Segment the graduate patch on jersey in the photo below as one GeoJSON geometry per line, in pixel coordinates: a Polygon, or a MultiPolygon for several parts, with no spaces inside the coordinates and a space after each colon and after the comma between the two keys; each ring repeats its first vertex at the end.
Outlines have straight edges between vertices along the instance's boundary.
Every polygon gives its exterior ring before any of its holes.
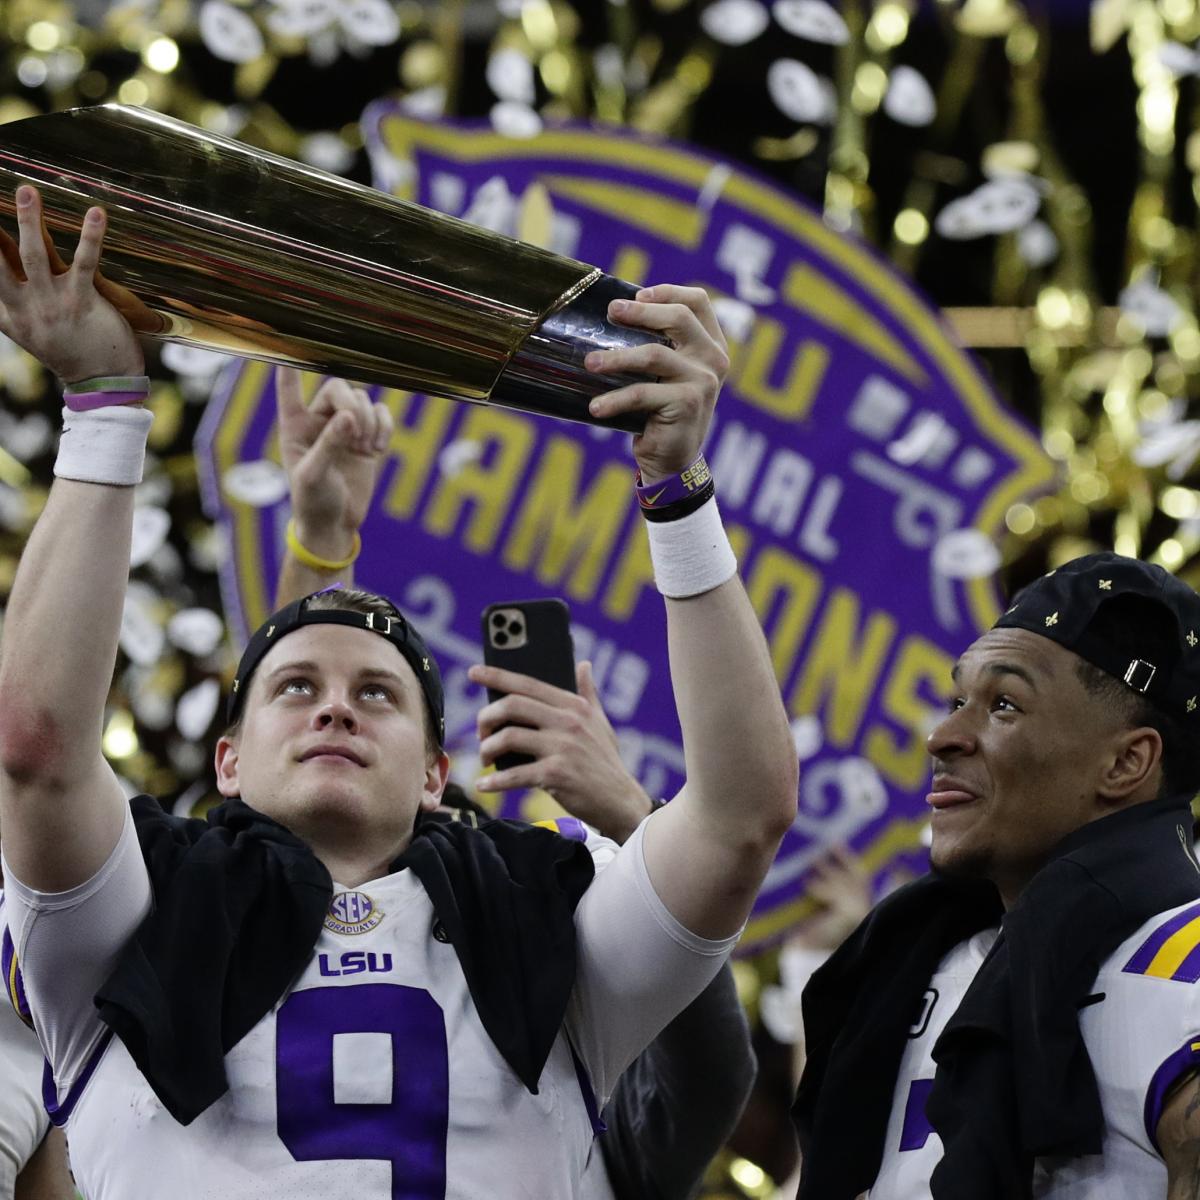
{"type": "Polygon", "coordinates": [[[385,914],[365,892],[357,891],[337,892],[332,898],[324,923],[325,928],[340,934],[355,935],[372,930],[380,924],[385,914]]]}
{"type": "Polygon", "coordinates": [[[1122,970],[1126,973],[1146,975],[1183,982],[1194,983],[1200,980],[1200,904],[1195,904],[1177,913],[1155,929],[1136,951],[1122,970]]]}

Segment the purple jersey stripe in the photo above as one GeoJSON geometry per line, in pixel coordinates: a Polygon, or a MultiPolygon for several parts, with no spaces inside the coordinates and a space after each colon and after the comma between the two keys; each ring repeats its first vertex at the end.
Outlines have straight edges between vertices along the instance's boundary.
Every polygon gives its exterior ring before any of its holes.
{"type": "Polygon", "coordinates": [[[1195,918],[1200,917],[1200,903],[1191,906],[1177,914],[1154,931],[1151,935],[1134,954],[1123,969],[1125,973],[1144,974],[1163,944],[1176,932],[1195,918]]]}
{"type": "Polygon", "coordinates": [[[31,1013],[25,992],[22,975],[15,954],[15,948],[9,931],[6,927],[0,940],[0,968],[3,972],[4,985],[10,1002],[17,1013],[26,1024],[32,1026],[31,1013]]]}
{"type": "Polygon", "coordinates": [[[566,838],[583,842],[587,842],[587,830],[583,823],[574,817],[563,817],[555,819],[555,825],[559,834],[566,838]]]}
{"type": "Polygon", "coordinates": [[[1153,1076],[1147,1091],[1144,1108],[1144,1120],[1146,1133],[1155,1150],[1161,1153],[1156,1134],[1157,1125],[1161,1117],[1166,1097],[1171,1088],[1182,1076],[1200,1065],[1200,1036],[1189,1040],[1162,1063],[1153,1076]]]}
{"type": "Polygon", "coordinates": [[[608,1128],[599,1111],[597,1100],[586,1069],[584,1065],[571,1045],[572,1060],[586,1111],[595,1136],[606,1132],[608,1128]]]}
{"type": "Polygon", "coordinates": [[[110,1029],[103,1036],[90,1056],[84,1068],[70,1089],[66,1097],[60,1104],[50,1065],[46,1061],[43,1074],[43,1104],[52,1123],[59,1127],[65,1126],[82,1094],[114,1037],[110,1029]]]}
{"type": "Polygon", "coordinates": [[[1172,980],[1191,983],[1196,983],[1200,978],[1200,943],[1186,957],[1171,977],[1172,980]]]}

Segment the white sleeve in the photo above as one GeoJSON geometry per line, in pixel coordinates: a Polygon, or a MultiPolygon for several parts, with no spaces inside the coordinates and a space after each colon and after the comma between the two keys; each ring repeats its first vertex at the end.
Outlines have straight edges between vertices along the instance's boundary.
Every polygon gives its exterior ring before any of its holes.
{"type": "Polygon", "coordinates": [[[67,1104],[72,1086],[80,1079],[106,1032],[92,999],[113,969],[119,953],[152,907],[152,889],[128,807],[120,838],[108,860],[90,880],[62,893],[43,893],[24,886],[4,862],[6,914],[35,1029],[52,1069],[60,1108],[67,1104]]]}
{"type": "Polygon", "coordinates": [[[33,1031],[24,1025],[10,1005],[0,1000],[0,1196],[12,1197],[16,1179],[42,1142],[49,1128],[49,1119],[42,1103],[43,1056],[33,1031]]]}
{"type": "Polygon", "coordinates": [[[624,1069],[676,1015],[684,1009],[713,979],[741,934],[717,941],[702,938],[686,929],[668,911],[652,887],[643,855],[644,820],[610,864],[600,871],[576,909],[577,959],[576,981],[567,1016],[567,1032],[589,1075],[592,1086],[603,1106],[624,1069]]]}

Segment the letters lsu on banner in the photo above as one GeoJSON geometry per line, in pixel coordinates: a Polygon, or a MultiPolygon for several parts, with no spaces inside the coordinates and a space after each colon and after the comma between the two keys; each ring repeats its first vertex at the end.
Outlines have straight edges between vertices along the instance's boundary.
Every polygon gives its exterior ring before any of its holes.
{"type": "MultiPolygon", "coordinates": [[[[812,909],[803,891],[807,869],[827,844],[848,842],[879,877],[901,862],[919,867],[928,766],[923,741],[933,715],[945,704],[953,657],[999,613],[993,542],[1009,505],[1046,485],[1052,470],[1033,434],[1003,407],[935,311],[881,259],[851,237],[833,232],[807,205],[744,170],[686,147],[620,131],[580,126],[555,127],[528,141],[503,138],[482,123],[417,121],[383,101],[363,116],[377,186],[421,204],[587,261],[629,281],[699,283],[713,295],[731,346],[732,367],[706,451],[750,596],[763,623],[803,763],[797,819],[769,876],[741,948],[749,954],[774,942],[812,909]]],[[[479,612],[496,599],[561,594],[572,606],[577,657],[588,657],[629,766],[652,795],[670,796],[682,782],[683,762],[644,530],[634,501],[627,435],[496,408],[388,391],[397,428],[364,537],[358,580],[395,597],[423,630],[446,672],[448,746],[466,760],[475,754],[474,715],[482,699],[464,675],[478,653],[479,612]]],[[[248,360],[223,373],[197,439],[207,505],[231,546],[221,586],[235,632],[243,637],[268,613],[283,552],[287,502],[280,486],[249,503],[230,494],[231,468],[277,476],[271,368],[248,360]]],[[[548,796],[510,796],[501,814],[535,820],[554,814],[548,796]]]]}

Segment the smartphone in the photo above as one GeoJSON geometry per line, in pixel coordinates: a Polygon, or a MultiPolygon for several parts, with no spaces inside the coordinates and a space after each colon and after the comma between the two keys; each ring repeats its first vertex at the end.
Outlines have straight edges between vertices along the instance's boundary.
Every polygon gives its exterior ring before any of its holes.
{"type": "MultiPolygon", "coordinates": [[[[576,692],[574,652],[570,629],[570,614],[567,604],[559,598],[503,602],[488,605],[482,613],[483,656],[485,664],[528,675],[568,691],[576,692]]],[[[528,755],[514,753],[500,756],[496,761],[496,768],[502,770],[533,761],[528,755]]],[[[488,688],[489,701],[495,701],[507,693],[488,688]]]]}

